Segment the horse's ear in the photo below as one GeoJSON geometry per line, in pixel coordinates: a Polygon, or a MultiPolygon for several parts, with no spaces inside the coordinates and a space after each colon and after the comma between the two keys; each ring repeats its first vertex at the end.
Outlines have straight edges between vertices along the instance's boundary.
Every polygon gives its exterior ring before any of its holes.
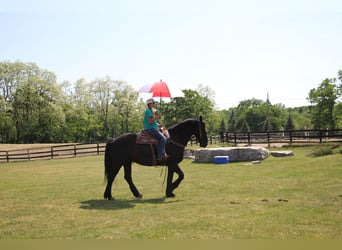
{"type": "Polygon", "coordinates": [[[202,122],[202,116],[200,114],[199,121],[202,122]]]}

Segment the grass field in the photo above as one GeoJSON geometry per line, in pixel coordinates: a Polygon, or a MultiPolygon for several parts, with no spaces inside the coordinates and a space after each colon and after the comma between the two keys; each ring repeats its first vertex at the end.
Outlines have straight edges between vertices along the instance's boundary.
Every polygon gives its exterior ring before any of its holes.
{"type": "Polygon", "coordinates": [[[186,176],[179,188],[175,190],[176,198],[164,198],[165,186],[163,168],[145,167],[133,164],[133,177],[136,185],[144,195],[143,199],[135,199],[129,190],[121,170],[113,186],[114,201],[107,201],[102,199],[104,189],[103,168],[103,156],[84,157],[68,159],[32,161],[0,164],[0,239],[193,239],[323,239],[342,238],[342,154],[337,154],[313,158],[308,156],[313,147],[291,148],[297,156],[285,158],[270,157],[260,164],[240,163],[231,163],[223,165],[205,164],[197,164],[186,159],[180,164],[186,176]]]}

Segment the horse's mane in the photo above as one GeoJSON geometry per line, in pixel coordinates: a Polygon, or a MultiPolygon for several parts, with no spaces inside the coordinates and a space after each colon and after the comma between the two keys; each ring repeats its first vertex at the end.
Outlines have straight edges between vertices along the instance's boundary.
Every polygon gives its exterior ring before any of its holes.
{"type": "Polygon", "coordinates": [[[189,118],[172,126],[167,129],[169,130],[180,129],[184,127],[186,124],[191,123],[197,121],[197,120],[193,118],[189,118]]]}

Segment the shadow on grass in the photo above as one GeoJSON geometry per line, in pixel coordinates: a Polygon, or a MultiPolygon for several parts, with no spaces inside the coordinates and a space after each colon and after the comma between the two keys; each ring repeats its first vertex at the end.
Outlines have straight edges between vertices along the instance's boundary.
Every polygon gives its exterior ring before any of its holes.
{"type": "Polygon", "coordinates": [[[91,200],[83,201],[81,202],[81,206],[79,208],[87,210],[115,210],[126,209],[135,207],[136,204],[166,204],[170,203],[179,202],[179,200],[171,200],[167,198],[163,197],[164,198],[143,199],[121,200],[122,199],[108,200],[103,199],[99,200],[91,200]]]}

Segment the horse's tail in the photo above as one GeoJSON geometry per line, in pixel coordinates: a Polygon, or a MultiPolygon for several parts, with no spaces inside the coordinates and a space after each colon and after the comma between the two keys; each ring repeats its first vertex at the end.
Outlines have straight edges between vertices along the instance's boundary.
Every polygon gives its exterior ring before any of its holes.
{"type": "Polygon", "coordinates": [[[106,181],[109,173],[112,168],[112,162],[111,145],[112,140],[110,140],[106,143],[105,152],[104,163],[105,167],[104,176],[105,181],[106,181]]]}

